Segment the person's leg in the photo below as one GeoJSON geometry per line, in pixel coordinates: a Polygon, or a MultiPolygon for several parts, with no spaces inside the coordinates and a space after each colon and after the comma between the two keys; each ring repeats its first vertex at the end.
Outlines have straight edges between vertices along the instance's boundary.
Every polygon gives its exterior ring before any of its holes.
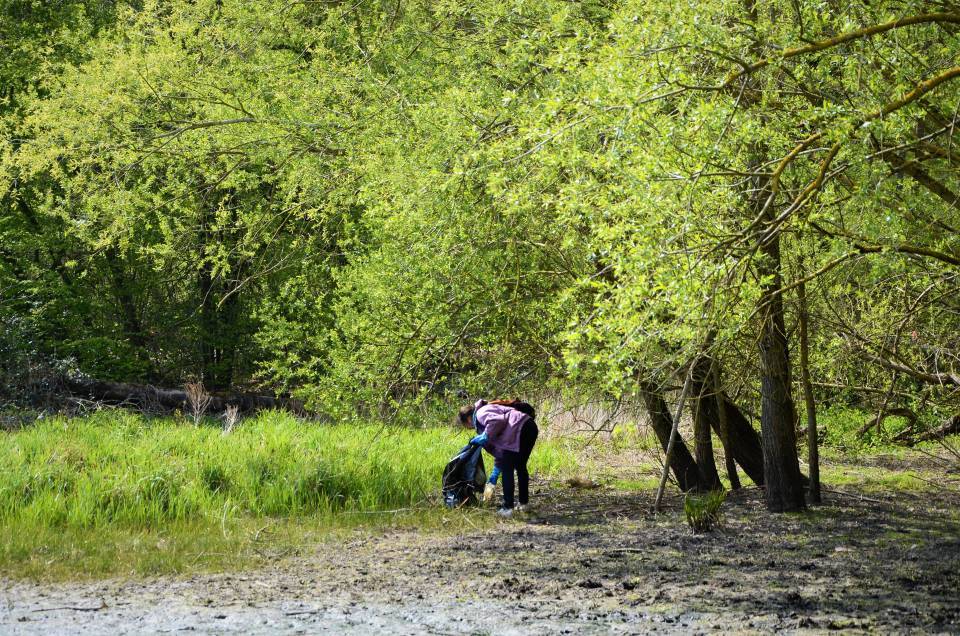
{"type": "MultiPolygon", "coordinates": [[[[499,472],[500,485],[505,493],[507,490],[507,466],[503,462],[503,456],[502,454],[494,458],[493,463],[494,466],[499,472]]],[[[513,488],[513,477],[512,475],[513,471],[509,471],[511,474],[510,481],[511,487],[510,485],[511,491],[513,488]]]]}
{"type": "Polygon", "coordinates": [[[539,432],[535,422],[531,420],[525,424],[521,433],[519,459],[517,463],[518,491],[518,500],[520,505],[525,506],[529,503],[529,475],[527,467],[527,462],[531,454],[539,432]]]}
{"type": "Polygon", "coordinates": [[[521,506],[526,506],[529,501],[529,474],[525,463],[520,463],[517,467],[518,497],[518,501],[521,506]]]}
{"type": "Polygon", "coordinates": [[[508,451],[504,451],[500,460],[503,496],[503,508],[510,509],[514,508],[514,473],[518,464],[519,454],[508,451]]]}

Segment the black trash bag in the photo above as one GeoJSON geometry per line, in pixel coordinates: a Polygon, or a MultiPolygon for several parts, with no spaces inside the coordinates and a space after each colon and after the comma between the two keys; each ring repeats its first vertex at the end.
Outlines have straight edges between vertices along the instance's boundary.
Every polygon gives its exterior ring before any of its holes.
{"type": "Polygon", "coordinates": [[[442,476],[442,492],[445,505],[450,508],[454,508],[465,505],[471,505],[477,503],[477,493],[482,491],[487,479],[482,457],[482,447],[474,444],[468,444],[445,466],[442,476]]]}

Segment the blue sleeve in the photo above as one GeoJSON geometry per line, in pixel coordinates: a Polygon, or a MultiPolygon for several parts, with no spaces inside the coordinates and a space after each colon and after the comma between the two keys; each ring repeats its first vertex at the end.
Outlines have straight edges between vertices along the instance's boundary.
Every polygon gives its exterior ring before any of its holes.
{"type": "Polygon", "coordinates": [[[501,473],[501,469],[496,466],[492,469],[488,482],[495,485],[497,482],[501,473]]]}

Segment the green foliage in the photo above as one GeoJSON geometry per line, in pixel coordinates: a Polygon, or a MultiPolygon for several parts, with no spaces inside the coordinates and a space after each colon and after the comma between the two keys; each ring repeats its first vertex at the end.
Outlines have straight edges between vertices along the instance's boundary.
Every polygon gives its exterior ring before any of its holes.
{"type": "Polygon", "coordinates": [[[684,515],[687,522],[695,533],[709,532],[720,524],[722,519],[721,507],[726,497],[726,491],[719,490],[707,492],[703,494],[687,493],[684,498],[684,515]]]}
{"type": "Polygon", "coordinates": [[[935,409],[918,410],[920,414],[915,423],[906,417],[893,415],[884,418],[879,433],[875,424],[878,412],[844,405],[839,403],[825,405],[818,410],[818,428],[821,432],[823,445],[845,453],[857,453],[873,449],[892,450],[901,446],[896,440],[901,433],[908,431],[915,435],[925,432],[939,425],[946,416],[935,409]],[[869,427],[865,428],[869,422],[875,423],[869,427]]]}
{"type": "MultiPolygon", "coordinates": [[[[357,209],[332,186],[331,175],[346,169],[340,140],[331,145],[335,131],[347,126],[356,103],[349,65],[338,60],[336,32],[325,45],[314,41],[325,18],[306,10],[206,2],[166,8],[154,4],[123,14],[122,28],[90,44],[86,63],[62,72],[50,97],[33,103],[21,126],[28,141],[9,150],[7,166],[13,181],[6,197],[37,225],[58,230],[66,239],[50,256],[58,260],[71,302],[61,308],[69,325],[67,334],[50,334],[57,340],[123,339],[135,352],[102,356],[101,360],[124,365],[124,358],[149,360],[149,368],[133,375],[122,365],[108,374],[135,378],[202,375],[209,387],[228,388],[238,370],[249,376],[260,359],[284,355],[284,350],[259,351],[242,345],[257,332],[256,316],[269,326],[282,325],[292,312],[315,333],[329,327],[329,310],[322,301],[331,288],[331,257],[350,236],[342,231],[357,209]],[[314,300],[297,307],[281,301],[297,276],[304,281],[299,293],[314,300]],[[278,73],[261,72],[273,66],[284,70],[278,73]],[[128,39],[128,29],[143,36],[128,39]]],[[[282,347],[290,338],[260,338],[265,347],[282,347]]]]}
{"type": "Polygon", "coordinates": [[[111,24],[116,16],[117,8],[128,3],[109,0],[70,0],[55,2],[37,2],[29,0],[3,0],[0,4],[0,83],[4,91],[0,95],[0,113],[14,108],[31,94],[48,88],[47,82],[64,67],[86,58],[88,42],[103,28],[111,24]]]}
{"type": "Polygon", "coordinates": [[[895,395],[951,410],[958,402],[936,373],[953,373],[960,344],[955,271],[960,247],[954,127],[947,125],[960,95],[953,24],[922,20],[868,34],[858,30],[933,10],[924,2],[855,2],[827,9],[815,2],[701,3],[516,1],[324,3],[185,1],[0,3],[0,83],[10,87],[0,106],[0,321],[18,328],[21,358],[106,378],[174,384],[197,378],[216,391],[240,386],[295,393],[337,417],[395,416],[410,421],[450,394],[514,394],[575,381],[594,393],[624,396],[642,379],[664,380],[708,342],[727,373],[744,387],[757,384],[756,339],[761,291],[775,273],[783,279],[788,333],[795,338],[794,284],[809,277],[813,379],[821,384],[896,389],[895,395]],[[781,252],[776,266],[761,254],[775,235],[781,252]],[[920,81],[943,79],[916,101],[909,97],[920,81]]]}

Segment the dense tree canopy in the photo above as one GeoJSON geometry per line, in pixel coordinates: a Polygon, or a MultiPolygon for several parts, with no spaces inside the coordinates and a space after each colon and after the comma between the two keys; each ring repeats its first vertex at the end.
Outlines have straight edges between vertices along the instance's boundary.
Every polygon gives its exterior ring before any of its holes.
{"type": "Polygon", "coordinates": [[[40,3],[10,0],[0,3],[2,144],[0,148],[0,317],[10,393],[40,367],[103,378],[173,384],[200,378],[211,390],[250,387],[305,396],[317,409],[394,411],[406,402],[456,394],[576,387],[615,398],[645,388],[658,392],[682,385],[701,359],[710,361],[723,389],[761,407],[764,456],[799,481],[794,452],[801,304],[809,308],[810,374],[819,397],[948,414],[958,407],[960,180],[956,132],[960,100],[960,6],[950,2],[603,2],[235,2],[228,0],[40,3]]]}

